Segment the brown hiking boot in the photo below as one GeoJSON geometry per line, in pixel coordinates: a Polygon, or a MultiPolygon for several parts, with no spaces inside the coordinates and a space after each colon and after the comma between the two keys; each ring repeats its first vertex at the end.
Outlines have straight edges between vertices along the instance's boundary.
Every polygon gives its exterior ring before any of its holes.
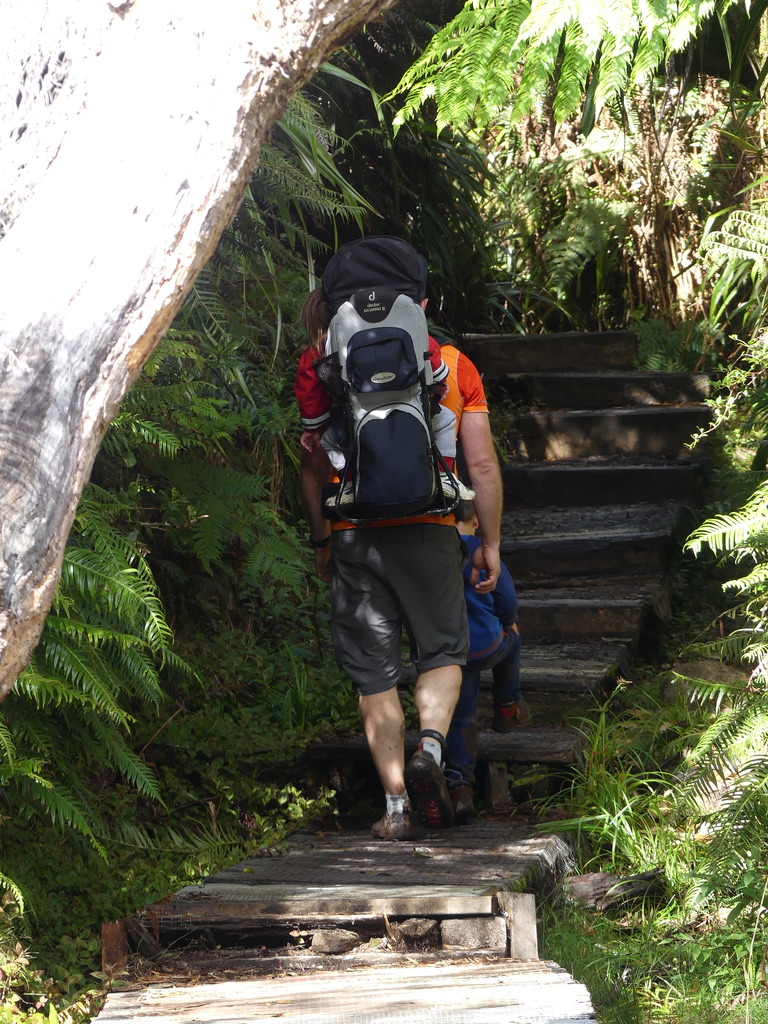
{"type": "Polygon", "coordinates": [[[400,841],[414,839],[416,834],[416,828],[410,807],[405,807],[401,813],[386,814],[372,826],[371,831],[373,838],[385,841],[400,841]]]}
{"type": "Polygon", "coordinates": [[[494,707],[493,721],[492,726],[493,730],[500,733],[508,733],[525,725],[530,720],[530,711],[525,699],[521,696],[517,702],[505,705],[498,705],[494,707]]]}
{"type": "Polygon", "coordinates": [[[440,829],[449,827],[453,823],[454,811],[443,772],[431,755],[418,749],[407,764],[405,771],[405,781],[410,800],[419,820],[430,829],[440,829]]]}
{"type": "Polygon", "coordinates": [[[462,785],[451,788],[449,792],[454,808],[454,824],[461,825],[466,823],[477,815],[473,803],[473,791],[470,786],[462,785]]]}

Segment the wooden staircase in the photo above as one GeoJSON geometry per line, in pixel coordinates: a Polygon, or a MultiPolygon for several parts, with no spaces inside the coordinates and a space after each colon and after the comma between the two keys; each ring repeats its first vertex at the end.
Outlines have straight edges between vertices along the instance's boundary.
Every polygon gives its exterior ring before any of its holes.
{"type": "MultiPolygon", "coordinates": [[[[508,453],[503,463],[504,503],[502,554],[518,588],[523,645],[521,679],[523,691],[534,712],[530,729],[520,731],[530,743],[522,763],[538,763],[537,750],[549,747],[552,727],[569,714],[587,714],[629,667],[634,656],[652,654],[655,633],[670,615],[669,578],[702,500],[709,466],[704,443],[691,447],[692,439],[710,423],[708,377],[699,373],[636,371],[637,337],[630,331],[555,335],[471,337],[469,354],[482,373],[490,399],[492,426],[502,449],[508,453]]],[[[481,729],[491,723],[488,695],[481,703],[481,729]]],[[[491,805],[506,800],[498,785],[489,792],[491,805]]],[[[483,757],[489,756],[489,732],[483,731],[480,745],[483,757]]],[[[498,778],[498,766],[491,762],[490,777],[498,778]]]]}

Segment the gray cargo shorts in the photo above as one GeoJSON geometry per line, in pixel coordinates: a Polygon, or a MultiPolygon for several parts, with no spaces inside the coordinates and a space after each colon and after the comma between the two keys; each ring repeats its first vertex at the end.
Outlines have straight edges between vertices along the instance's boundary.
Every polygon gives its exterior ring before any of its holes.
{"type": "Polygon", "coordinates": [[[412,643],[412,656],[419,673],[438,667],[465,664],[469,638],[461,570],[468,552],[457,530],[451,525],[423,523],[341,530],[333,532],[333,573],[331,589],[331,629],[337,663],[350,677],[358,693],[364,696],[386,691],[397,685],[402,663],[402,631],[405,627],[412,643]]]}

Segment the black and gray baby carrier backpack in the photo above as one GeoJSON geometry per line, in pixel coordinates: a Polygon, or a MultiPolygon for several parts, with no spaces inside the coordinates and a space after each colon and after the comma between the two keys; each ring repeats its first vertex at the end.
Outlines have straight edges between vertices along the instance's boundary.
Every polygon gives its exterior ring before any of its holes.
{"type": "Polygon", "coordinates": [[[442,487],[439,473],[446,467],[435,445],[431,428],[430,389],[432,382],[427,321],[419,301],[426,286],[426,261],[403,240],[389,236],[372,236],[339,248],[323,275],[323,286],[334,313],[328,333],[325,355],[315,366],[336,404],[332,425],[346,460],[334,503],[323,505],[327,515],[357,523],[429,514],[448,514],[458,504],[458,488],[442,487]],[[352,484],[355,502],[343,505],[339,499],[345,486],[352,484]]]}

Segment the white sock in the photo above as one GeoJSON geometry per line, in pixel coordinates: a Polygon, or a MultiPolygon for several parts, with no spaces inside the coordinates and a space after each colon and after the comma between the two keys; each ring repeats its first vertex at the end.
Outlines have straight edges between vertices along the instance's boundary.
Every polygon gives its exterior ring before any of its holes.
{"type": "Polygon", "coordinates": [[[430,754],[433,758],[438,766],[441,766],[442,762],[442,750],[440,742],[431,737],[425,737],[420,740],[420,744],[424,752],[430,754]]]}
{"type": "Polygon", "coordinates": [[[386,815],[398,814],[402,814],[408,802],[406,794],[385,794],[386,806],[386,815]]]}

